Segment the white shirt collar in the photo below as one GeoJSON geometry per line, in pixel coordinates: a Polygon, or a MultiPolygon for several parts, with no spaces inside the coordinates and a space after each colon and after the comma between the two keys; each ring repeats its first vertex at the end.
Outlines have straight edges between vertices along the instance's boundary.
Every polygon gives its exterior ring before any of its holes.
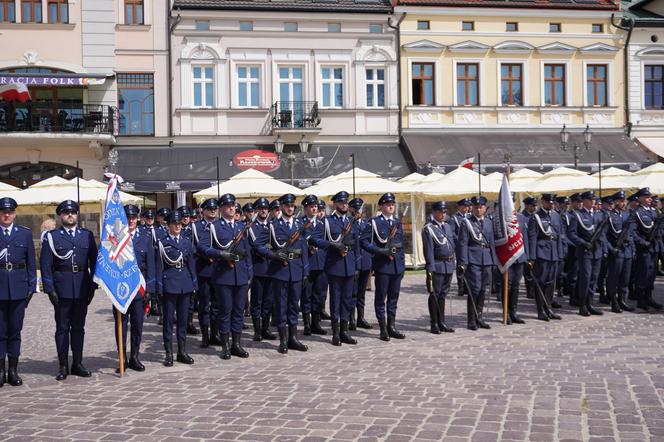
{"type": "Polygon", "coordinates": [[[8,230],[11,235],[14,226],[12,222],[8,227],[2,227],[2,230],[3,234],[8,230]]]}

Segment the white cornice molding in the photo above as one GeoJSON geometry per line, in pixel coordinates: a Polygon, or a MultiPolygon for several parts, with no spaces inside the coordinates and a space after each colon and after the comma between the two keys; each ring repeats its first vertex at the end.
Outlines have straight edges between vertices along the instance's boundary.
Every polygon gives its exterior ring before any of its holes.
{"type": "Polygon", "coordinates": [[[576,19],[581,18],[596,19],[610,19],[612,15],[618,18],[622,17],[622,12],[617,10],[612,11],[594,10],[569,10],[549,9],[543,10],[542,8],[532,9],[508,8],[499,8],[495,7],[487,8],[473,8],[437,7],[397,6],[394,11],[394,15],[401,15],[403,12],[411,15],[424,15],[431,16],[435,15],[444,16],[509,17],[530,17],[569,18],[576,19]]]}
{"type": "Polygon", "coordinates": [[[509,53],[526,54],[530,52],[536,48],[531,44],[523,41],[513,40],[509,40],[496,44],[493,48],[494,52],[499,53],[509,53]]]}
{"type": "Polygon", "coordinates": [[[448,46],[449,51],[454,52],[477,53],[481,53],[486,52],[491,49],[491,46],[470,40],[465,41],[448,46]]]}
{"type": "Polygon", "coordinates": [[[443,51],[445,49],[445,45],[425,39],[402,45],[402,49],[406,51],[413,52],[428,52],[435,53],[443,51]]]}
{"type": "Polygon", "coordinates": [[[618,52],[619,48],[599,42],[590,45],[579,48],[580,53],[595,55],[600,55],[613,54],[618,52]]]}

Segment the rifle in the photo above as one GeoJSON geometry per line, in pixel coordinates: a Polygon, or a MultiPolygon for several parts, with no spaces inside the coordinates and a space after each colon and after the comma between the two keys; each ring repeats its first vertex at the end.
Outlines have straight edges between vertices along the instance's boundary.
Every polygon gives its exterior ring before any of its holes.
{"type": "Polygon", "coordinates": [[[396,224],[391,228],[386,246],[386,250],[387,249],[389,253],[388,258],[391,262],[392,261],[394,260],[394,256],[396,253],[396,249],[397,248],[392,245],[398,229],[398,224],[394,223],[396,224]]]}
{"type": "Polygon", "coordinates": [[[628,237],[629,231],[628,229],[635,216],[634,210],[630,210],[630,213],[628,218],[623,225],[622,230],[620,234],[617,239],[616,244],[617,247],[623,249],[628,243],[628,237]]]}
{"type": "Polygon", "coordinates": [[[659,233],[660,228],[662,223],[664,219],[664,214],[658,211],[658,215],[655,221],[652,229],[649,233],[648,238],[648,242],[652,243],[656,238],[659,233]]]}
{"type": "Polygon", "coordinates": [[[287,266],[289,258],[290,253],[285,252],[290,249],[294,243],[299,240],[302,234],[302,229],[299,229],[292,233],[288,240],[286,244],[275,252],[274,253],[276,259],[281,259],[283,266],[287,266]]]}
{"type": "Polygon", "coordinates": [[[361,218],[361,214],[358,210],[350,222],[344,226],[344,228],[341,233],[341,235],[338,241],[330,241],[332,246],[338,250],[342,257],[346,256],[349,250],[349,246],[343,243],[350,233],[355,222],[361,218]]]}
{"type": "Polygon", "coordinates": [[[244,238],[247,231],[254,225],[255,221],[253,219],[251,222],[246,224],[244,228],[237,232],[229,248],[228,247],[228,252],[233,256],[235,261],[229,261],[228,264],[230,268],[234,268],[235,264],[240,258],[244,257],[244,253],[238,253],[237,249],[244,238]]]}
{"type": "Polygon", "coordinates": [[[595,250],[596,244],[601,234],[609,220],[609,214],[606,214],[605,218],[604,219],[593,233],[593,234],[590,239],[589,244],[590,245],[589,250],[595,250]]]}

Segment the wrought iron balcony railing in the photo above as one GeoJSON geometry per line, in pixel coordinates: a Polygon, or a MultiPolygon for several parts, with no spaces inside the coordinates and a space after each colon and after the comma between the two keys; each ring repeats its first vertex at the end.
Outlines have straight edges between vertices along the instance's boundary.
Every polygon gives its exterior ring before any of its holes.
{"type": "Polygon", "coordinates": [[[270,115],[273,129],[311,129],[316,128],[320,125],[321,121],[318,110],[318,105],[317,101],[277,101],[272,105],[270,115]]]}
{"type": "Polygon", "coordinates": [[[118,109],[111,106],[74,103],[41,102],[31,103],[10,103],[0,102],[0,132],[65,133],[94,134],[108,134],[117,135],[118,109]]]}

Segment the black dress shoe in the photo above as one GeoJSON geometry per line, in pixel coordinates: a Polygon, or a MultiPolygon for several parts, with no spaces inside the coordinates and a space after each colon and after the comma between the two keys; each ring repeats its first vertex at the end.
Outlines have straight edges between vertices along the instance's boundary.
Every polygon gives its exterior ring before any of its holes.
{"type": "Polygon", "coordinates": [[[221,345],[222,348],[220,354],[220,358],[224,360],[227,360],[231,358],[230,347],[229,338],[230,340],[229,334],[227,333],[222,333],[220,337],[221,345]]]}
{"type": "Polygon", "coordinates": [[[557,302],[558,301],[554,301],[556,300],[552,301],[551,306],[553,308],[560,308],[563,306],[557,302]]]}
{"type": "Polygon", "coordinates": [[[388,342],[390,341],[390,338],[385,321],[385,319],[379,319],[379,324],[380,334],[379,338],[383,341],[388,342]]]}
{"type": "Polygon", "coordinates": [[[231,355],[242,358],[248,358],[249,354],[241,345],[241,333],[232,333],[232,343],[230,351],[231,355]]]}
{"type": "Polygon", "coordinates": [[[332,322],[332,345],[336,346],[340,346],[342,345],[340,335],[340,326],[338,322],[334,320],[332,322]]]}
{"type": "Polygon", "coordinates": [[[59,365],[59,370],[57,374],[55,380],[60,381],[65,380],[69,374],[68,363],[68,353],[58,353],[59,365]]]}
{"type": "Polygon", "coordinates": [[[178,350],[176,360],[181,363],[183,363],[189,365],[194,364],[194,360],[187,354],[186,349],[186,341],[178,341],[178,350]]]}
{"type": "Polygon", "coordinates": [[[588,305],[587,308],[588,312],[592,315],[598,315],[596,316],[603,315],[603,311],[597,309],[592,306],[593,305],[588,305]]]}
{"type": "Polygon", "coordinates": [[[348,321],[344,321],[342,320],[340,324],[340,331],[339,336],[342,343],[347,344],[353,345],[357,344],[357,340],[351,337],[348,332],[349,330],[350,325],[348,321]]]}
{"type": "Polygon", "coordinates": [[[516,315],[512,315],[511,318],[512,323],[517,324],[525,324],[525,321],[518,316],[516,315]]]}
{"type": "Polygon", "coordinates": [[[547,322],[550,320],[549,316],[542,312],[543,313],[538,313],[537,319],[540,320],[547,322]]]}
{"type": "Polygon", "coordinates": [[[388,317],[388,323],[387,327],[388,333],[391,338],[400,339],[405,339],[405,335],[397,330],[396,327],[395,318],[393,317],[388,317]]]}
{"type": "Polygon", "coordinates": [[[483,329],[491,329],[491,326],[484,321],[484,320],[480,318],[477,322],[480,328],[483,329]]]}
{"type": "Polygon", "coordinates": [[[308,350],[308,346],[299,341],[297,337],[297,326],[288,326],[288,340],[287,345],[288,349],[291,349],[297,351],[305,352],[308,350]]]}
{"type": "Polygon", "coordinates": [[[7,374],[7,381],[10,385],[15,386],[21,386],[23,383],[22,378],[18,374],[17,370],[18,362],[18,357],[8,356],[8,362],[9,364],[7,374]]]}
{"type": "Polygon", "coordinates": [[[280,343],[278,347],[278,352],[282,354],[287,354],[288,352],[288,331],[286,327],[282,327],[278,329],[280,343]]]}
{"type": "Polygon", "coordinates": [[[133,351],[128,364],[128,368],[130,368],[135,371],[141,372],[145,371],[145,367],[141,362],[138,357],[138,353],[137,351],[134,355],[133,351]]]}
{"type": "Polygon", "coordinates": [[[73,354],[73,361],[70,373],[75,376],[84,377],[91,377],[91,373],[82,363],[82,353],[78,352],[73,354]]]}
{"type": "Polygon", "coordinates": [[[475,322],[471,322],[467,324],[467,327],[469,330],[476,331],[478,328],[475,322]]]}
{"type": "Polygon", "coordinates": [[[556,320],[560,320],[562,319],[560,315],[557,314],[552,311],[547,312],[547,314],[550,319],[556,320]]]}
{"type": "Polygon", "coordinates": [[[312,317],[311,326],[310,330],[312,334],[321,335],[327,335],[327,331],[322,328],[321,325],[321,315],[318,313],[312,313],[312,317]]]}

